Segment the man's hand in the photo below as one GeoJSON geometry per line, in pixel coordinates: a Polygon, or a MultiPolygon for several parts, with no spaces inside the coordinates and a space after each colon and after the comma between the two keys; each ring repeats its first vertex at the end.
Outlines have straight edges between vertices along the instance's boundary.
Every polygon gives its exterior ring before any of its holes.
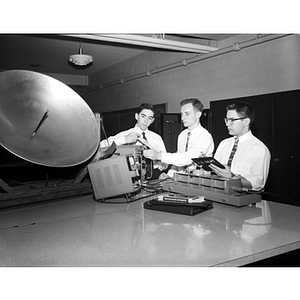
{"type": "Polygon", "coordinates": [[[170,178],[166,173],[161,173],[159,176],[159,180],[164,180],[170,178]]]}
{"type": "Polygon", "coordinates": [[[152,160],[161,160],[162,153],[160,152],[158,152],[154,150],[149,149],[151,150],[144,150],[143,153],[144,157],[152,160]]]}
{"type": "MultiPolygon", "coordinates": [[[[233,174],[230,170],[228,166],[227,165],[223,165],[225,166],[225,169],[222,169],[212,164],[209,164],[210,168],[219,176],[227,178],[231,178],[233,174]]],[[[244,177],[240,175],[235,175],[234,174],[235,178],[240,178],[241,180],[242,186],[247,189],[250,190],[252,189],[252,185],[250,181],[249,181],[244,177]]]]}
{"type": "Polygon", "coordinates": [[[229,167],[227,165],[223,165],[225,166],[225,169],[220,168],[214,165],[215,164],[210,164],[209,167],[218,175],[222,177],[224,177],[228,178],[232,177],[232,172],[231,172],[229,167]]]}
{"type": "Polygon", "coordinates": [[[140,134],[136,132],[133,132],[129,133],[129,134],[125,136],[125,140],[126,144],[136,143],[138,138],[140,137],[140,134]]]}

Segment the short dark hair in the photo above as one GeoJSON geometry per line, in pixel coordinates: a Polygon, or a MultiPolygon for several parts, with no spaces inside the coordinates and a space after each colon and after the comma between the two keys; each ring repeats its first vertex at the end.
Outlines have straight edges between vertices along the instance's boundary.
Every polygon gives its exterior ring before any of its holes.
{"type": "Polygon", "coordinates": [[[152,105],[148,103],[144,103],[140,105],[137,111],[138,115],[142,110],[146,109],[151,110],[153,113],[153,117],[155,117],[155,111],[153,105],[152,105]]]}
{"type": "Polygon", "coordinates": [[[199,110],[202,114],[204,107],[202,103],[199,99],[195,98],[187,98],[189,99],[185,99],[180,102],[180,106],[181,106],[191,103],[195,109],[199,110]]]}
{"type": "Polygon", "coordinates": [[[250,127],[254,120],[254,112],[252,108],[249,104],[241,102],[238,102],[234,103],[227,105],[226,110],[235,110],[240,117],[242,117],[249,118],[250,120],[249,127],[250,127]]]}

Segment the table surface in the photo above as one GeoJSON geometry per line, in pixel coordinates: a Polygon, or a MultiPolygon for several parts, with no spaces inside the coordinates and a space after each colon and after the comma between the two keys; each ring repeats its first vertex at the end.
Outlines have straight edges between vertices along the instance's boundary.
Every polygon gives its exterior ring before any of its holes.
{"type": "Polygon", "coordinates": [[[263,200],[255,205],[238,208],[220,203],[214,203],[214,208],[194,216],[188,216],[144,209],[142,203],[152,198],[136,200],[136,202],[119,204],[99,203],[93,200],[92,194],[84,197],[73,198],[8,210],[0,211],[0,266],[144,266],[170,266],[174,267],[185,266],[239,266],[294,250],[300,248],[300,207],[271,202],[263,200]]]}

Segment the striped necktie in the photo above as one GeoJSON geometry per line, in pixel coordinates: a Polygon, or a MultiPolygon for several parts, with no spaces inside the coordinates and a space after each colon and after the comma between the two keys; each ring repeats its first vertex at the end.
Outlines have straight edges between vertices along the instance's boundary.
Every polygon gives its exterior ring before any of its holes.
{"type": "Polygon", "coordinates": [[[238,141],[239,141],[237,137],[235,137],[235,141],[229,157],[227,165],[228,165],[230,169],[232,162],[232,161],[236,152],[238,145],[238,141]]]}
{"type": "Polygon", "coordinates": [[[191,134],[190,130],[187,134],[186,146],[185,147],[185,151],[186,153],[188,149],[189,139],[191,135],[191,134]]]}

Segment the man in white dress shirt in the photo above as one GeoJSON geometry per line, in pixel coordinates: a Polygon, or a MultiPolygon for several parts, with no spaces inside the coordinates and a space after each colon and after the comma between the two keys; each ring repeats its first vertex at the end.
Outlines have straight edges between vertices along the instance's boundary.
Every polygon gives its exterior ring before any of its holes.
{"type": "Polygon", "coordinates": [[[268,175],[270,164],[271,155],[269,150],[264,143],[254,136],[251,131],[251,125],[254,119],[254,112],[251,106],[245,103],[236,103],[226,106],[227,111],[225,121],[229,134],[233,136],[224,140],[219,145],[214,156],[220,163],[224,164],[225,168],[224,170],[213,165],[209,165],[217,174],[223,177],[233,177],[237,176],[241,178],[242,186],[248,189],[258,191],[264,188],[268,175]],[[237,145],[235,151],[232,151],[235,141],[237,145]]]}
{"type": "Polygon", "coordinates": [[[181,117],[183,124],[187,128],[179,134],[177,142],[177,153],[172,153],[160,152],[152,150],[148,150],[144,151],[144,156],[153,160],[158,160],[165,164],[173,165],[171,170],[167,173],[171,178],[175,171],[179,171],[193,164],[192,158],[197,158],[202,155],[212,156],[214,145],[213,139],[210,133],[200,125],[200,118],[203,111],[203,105],[199,99],[195,98],[181,100],[181,117]]]}
{"type": "MultiPolygon", "coordinates": [[[[124,145],[143,145],[138,139],[143,139],[147,141],[151,146],[161,152],[166,152],[165,144],[160,136],[156,133],[147,128],[154,122],[155,118],[155,113],[154,109],[152,105],[147,103],[142,103],[135,114],[135,118],[137,122],[135,127],[129,129],[121,132],[115,135],[101,141],[100,146],[101,148],[110,146],[114,141],[117,146],[124,145]]],[[[159,162],[153,162],[153,172],[152,180],[158,177],[161,171],[167,167],[159,162]]]]}

